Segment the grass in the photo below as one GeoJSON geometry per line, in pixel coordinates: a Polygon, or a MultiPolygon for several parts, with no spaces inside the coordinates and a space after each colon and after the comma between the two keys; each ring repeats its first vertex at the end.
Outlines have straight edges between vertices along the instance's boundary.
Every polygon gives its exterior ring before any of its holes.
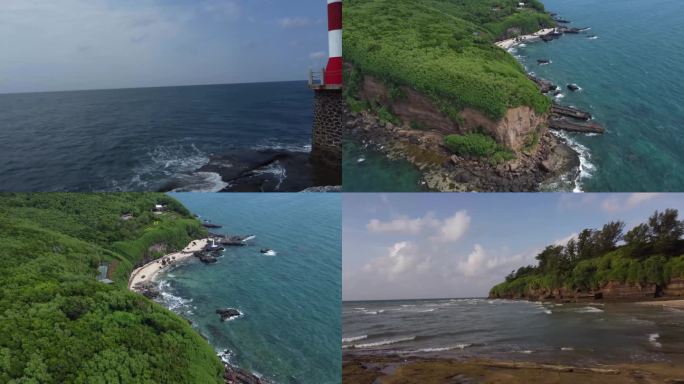
{"type": "MultiPolygon", "coordinates": [[[[517,1],[501,0],[350,0],[345,5],[345,20],[344,41],[345,57],[361,72],[376,77],[395,88],[405,84],[429,96],[450,116],[466,107],[471,107],[482,112],[494,120],[502,119],[507,109],[524,105],[532,107],[537,113],[545,113],[550,107],[550,100],[539,93],[535,85],[527,79],[523,68],[510,54],[492,44],[496,39],[507,37],[507,31],[514,26],[527,33],[552,25],[553,21],[548,15],[539,12],[544,6],[533,0],[534,9],[516,10],[517,1]]],[[[358,80],[353,77],[361,73],[352,74],[347,96],[357,97],[358,80]]]]}

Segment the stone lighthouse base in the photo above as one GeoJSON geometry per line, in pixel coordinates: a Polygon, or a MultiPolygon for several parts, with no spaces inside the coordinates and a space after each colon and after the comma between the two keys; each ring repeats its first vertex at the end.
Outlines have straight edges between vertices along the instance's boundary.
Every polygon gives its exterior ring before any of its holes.
{"type": "Polygon", "coordinates": [[[314,124],[313,128],[311,160],[323,171],[330,172],[330,176],[336,175],[341,185],[342,137],[342,127],[343,101],[341,89],[319,89],[315,91],[314,108],[314,124]]]}

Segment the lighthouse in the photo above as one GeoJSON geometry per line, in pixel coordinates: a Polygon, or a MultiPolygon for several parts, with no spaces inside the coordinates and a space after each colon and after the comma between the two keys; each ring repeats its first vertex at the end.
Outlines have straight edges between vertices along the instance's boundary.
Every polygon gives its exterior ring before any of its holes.
{"type": "Polygon", "coordinates": [[[311,157],[314,163],[321,164],[330,172],[335,173],[341,185],[341,163],[342,155],[341,151],[343,104],[342,92],[343,80],[342,32],[343,10],[343,0],[327,0],[329,56],[326,68],[318,72],[309,70],[309,86],[314,92],[314,122],[312,138],[312,148],[311,157]]]}
{"type": "Polygon", "coordinates": [[[342,0],[328,0],[328,29],[329,51],[329,59],[325,71],[324,82],[326,85],[342,87],[342,81],[343,60],[342,55],[342,0]]]}

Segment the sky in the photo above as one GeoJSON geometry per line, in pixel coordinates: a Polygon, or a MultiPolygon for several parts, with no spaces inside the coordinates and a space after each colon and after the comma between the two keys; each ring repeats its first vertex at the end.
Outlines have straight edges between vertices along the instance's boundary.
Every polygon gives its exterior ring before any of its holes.
{"type": "Polygon", "coordinates": [[[301,80],[306,79],[309,68],[323,68],[327,60],[327,2],[322,0],[0,0],[0,93],[122,88],[159,86],[301,80]]]}
{"type": "Polygon", "coordinates": [[[629,229],[645,221],[656,209],[677,208],[684,217],[684,194],[580,194],[534,193],[474,194],[344,194],[343,199],[343,301],[437,298],[478,297],[486,296],[492,286],[503,281],[506,275],[519,267],[536,263],[535,256],[548,245],[565,243],[585,228],[599,228],[610,221],[622,220],[629,229]]]}

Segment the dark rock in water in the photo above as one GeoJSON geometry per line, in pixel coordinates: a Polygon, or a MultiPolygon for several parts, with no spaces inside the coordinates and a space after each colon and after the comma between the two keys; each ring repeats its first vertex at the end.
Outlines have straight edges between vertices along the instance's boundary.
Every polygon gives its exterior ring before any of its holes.
{"type": "Polygon", "coordinates": [[[201,224],[206,228],[214,229],[218,228],[222,228],[222,226],[220,225],[211,223],[207,221],[205,221],[201,224]]]}
{"type": "Polygon", "coordinates": [[[562,130],[571,132],[588,133],[604,133],[604,128],[599,124],[594,122],[584,123],[579,123],[565,119],[555,118],[549,119],[549,128],[556,130],[562,130]]]}
{"type": "Polygon", "coordinates": [[[567,88],[573,92],[579,90],[580,88],[577,84],[571,83],[573,84],[567,84],[567,88]]]}
{"type": "Polygon", "coordinates": [[[199,251],[201,252],[196,252],[194,253],[194,257],[196,257],[202,262],[206,264],[212,264],[218,262],[217,257],[215,253],[210,253],[203,251],[199,251]]]}
{"type": "Polygon", "coordinates": [[[538,64],[549,64],[550,62],[550,60],[548,59],[537,59],[538,64]]]}
{"type": "Polygon", "coordinates": [[[196,171],[199,172],[210,172],[219,174],[223,182],[229,184],[222,191],[245,192],[297,192],[313,186],[341,185],[341,169],[331,169],[329,165],[313,160],[309,153],[277,150],[237,150],[227,154],[210,158],[210,162],[196,171]]]}
{"type": "Polygon", "coordinates": [[[224,379],[226,384],[270,384],[272,383],[246,370],[233,366],[229,364],[224,364],[225,369],[224,374],[224,379]]]}
{"type": "Polygon", "coordinates": [[[221,318],[224,321],[230,320],[230,319],[241,316],[242,314],[239,310],[232,308],[227,308],[225,309],[217,309],[216,312],[221,318]]]}
{"type": "Polygon", "coordinates": [[[156,284],[152,282],[140,282],[133,287],[135,291],[139,292],[144,296],[150,299],[157,298],[161,294],[156,284]]]}
{"type": "Polygon", "coordinates": [[[554,20],[558,23],[562,24],[566,24],[571,23],[570,21],[565,19],[559,18],[555,18],[554,20]]]}
{"type": "Polygon", "coordinates": [[[265,254],[272,251],[271,249],[264,248],[259,251],[263,254],[265,254]]]}
{"type": "Polygon", "coordinates": [[[554,36],[550,34],[545,34],[547,35],[542,35],[540,38],[545,42],[549,42],[553,40],[554,40],[554,36]]]}

